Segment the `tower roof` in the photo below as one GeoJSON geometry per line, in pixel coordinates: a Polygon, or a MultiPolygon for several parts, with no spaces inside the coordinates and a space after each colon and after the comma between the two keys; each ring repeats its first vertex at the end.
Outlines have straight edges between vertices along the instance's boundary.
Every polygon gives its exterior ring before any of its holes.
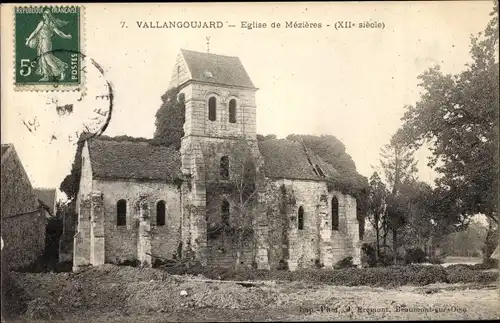
{"type": "Polygon", "coordinates": [[[243,87],[247,88],[256,89],[249,76],[238,57],[218,55],[216,54],[199,52],[182,49],[181,50],[182,55],[188,67],[192,80],[217,84],[243,87]]]}

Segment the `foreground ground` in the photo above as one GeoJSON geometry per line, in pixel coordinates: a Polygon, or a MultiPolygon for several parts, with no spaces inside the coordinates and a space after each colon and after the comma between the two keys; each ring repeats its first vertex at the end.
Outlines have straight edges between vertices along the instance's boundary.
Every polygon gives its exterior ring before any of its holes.
{"type": "Polygon", "coordinates": [[[406,286],[386,289],[373,287],[346,287],[300,282],[284,282],[268,281],[249,284],[208,280],[202,277],[168,275],[163,270],[106,265],[77,273],[11,273],[14,282],[22,295],[18,303],[25,303],[27,308],[22,316],[9,320],[28,322],[27,318],[51,316],[51,321],[60,320],[75,322],[153,322],[180,321],[266,321],[273,320],[300,321],[323,320],[421,320],[494,319],[500,317],[498,288],[496,284],[435,284],[423,286],[406,286]]]}

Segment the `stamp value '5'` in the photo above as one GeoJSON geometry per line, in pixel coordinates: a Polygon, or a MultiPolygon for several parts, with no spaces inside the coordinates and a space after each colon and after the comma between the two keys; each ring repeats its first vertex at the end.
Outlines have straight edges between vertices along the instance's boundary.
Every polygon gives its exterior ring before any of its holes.
{"type": "Polygon", "coordinates": [[[14,8],[15,22],[15,90],[79,90],[83,87],[84,73],[82,66],[81,43],[82,35],[81,6],[18,6],[14,8]]]}

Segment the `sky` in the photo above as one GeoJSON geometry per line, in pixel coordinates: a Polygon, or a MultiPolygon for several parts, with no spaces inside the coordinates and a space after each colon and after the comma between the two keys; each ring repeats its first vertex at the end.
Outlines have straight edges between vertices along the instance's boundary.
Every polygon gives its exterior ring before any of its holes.
{"type": "MultiPolygon", "coordinates": [[[[420,96],[417,75],[438,64],[445,73],[459,73],[470,60],[469,50],[470,36],[484,30],[493,6],[492,1],[438,1],[434,2],[291,3],[147,4],[91,4],[84,6],[82,51],[104,69],[104,75],[90,65],[86,67],[87,96],[74,92],[15,91],[13,83],[13,28],[12,7],[2,6],[2,69],[1,142],[13,144],[34,187],[57,187],[70,170],[76,147],[70,136],[93,120],[95,108],[107,109],[110,101],[95,97],[106,94],[106,80],[112,84],[115,96],[112,118],[105,134],[110,136],[121,135],[151,138],[154,132],[155,114],[161,104],[161,96],[167,89],[175,59],[181,48],[207,52],[206,37],[210,37],[210,53],[239,57],[256,87],[257,134],[276,134],[280,139],[292,134],[334,135],[343,142],[361,174],[369,177],[378,163],[380,150],[400,126],[406,105],[416,103],[420,96]],[[172,21],[222,20],[224,27],[220,29],[180,29],[138,28],[139,24],[172,21]],[[368,28],[334,29],[335,21],[384,23],[384,28],[368,28]],[[283,28],[288,21],[300,23],[321,23],[323,28],[283,28]],[[55,106],[73,103],[73,114],[58,115],[55,106]],[[243,22],[267,23],[267,28],[240,28],[243,22]],[[270,28],[271,22],[281,22],[282,28],[270,28]],[[31,132],[23,123],[38,125],[35,131],[31,125],[31,132]]],[[[428,151],[422,150],[417,153],[420,180],[432,183],[438,174],[426,166],[428,151]]]]}

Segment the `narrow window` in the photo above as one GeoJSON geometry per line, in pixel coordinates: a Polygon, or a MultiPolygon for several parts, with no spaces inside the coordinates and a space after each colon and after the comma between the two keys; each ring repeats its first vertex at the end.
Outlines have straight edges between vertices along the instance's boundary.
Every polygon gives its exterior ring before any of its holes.
{"type": "Polygon", "coordinates": [[[156,210],[156,220],[157,226],[164,226],[166,222],[166,204],[164,201],[160,201],[157,203],[156,210]]]}
{"type": "Polygon", "coordinates": [[[229,226],[230,208],[229,202],[228,201],[224,199],[221,206],[221,215],[223,224],[224,224],[227,226],[229,226]]]}
{"type": "Polygon", "coordinates": [[[331,205],[332,211],[332,230],[338,231],[339,229],[339,205],[338,201],[336,197],[333,197],[332,200],[332,207],[331,205]]]}
{"type": "Polygon", "coordinates": [[[236,109],[237,103],[235,99],[231,99],[229,103],[229,122],[232,123],[236,123],[236,109]]]}
{"type": "Polygon", "coordinates": [[[117,201],[117,224],[118,226],[122,226],[126,225],[127,204],[126,200],[122,200],[124,199],[117,201]]]}
{"type": "Polygon", "coordinates": [[[228,156],[223,156],[220,161],[220,175],[222,179],[229,179],[229,160],[228,156]]]}
{"type": "Polygon", "coordinates": [[[216,99],[215,97],[211,97],[208,102],[209,110],[209,120],[211,121],[215,121],[216,119],[216,99]]]}
{"type": "Polygon", "coordinates": [[[304,210],[302,206],[300,206],[298,212],[298,228],[299,230],[303,230],[304,228],[304,210]]]}

